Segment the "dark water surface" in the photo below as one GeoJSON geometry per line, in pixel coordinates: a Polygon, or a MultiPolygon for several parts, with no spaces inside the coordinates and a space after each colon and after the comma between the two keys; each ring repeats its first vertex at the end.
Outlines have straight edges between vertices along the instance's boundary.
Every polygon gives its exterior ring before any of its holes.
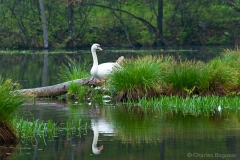
{"type": "Polygon", "coordinates": [[[178,159],[182,160],[187,159],[224,159],[240,159],[240,120],[238,115],[230,114],[221,117],[217,115],[210,117],[201,117],[174,115],[155,115],[151,116],[133,115],[128,114],[122,111],[121,107],[112,105],[86,104],[68,105],[63,103],[51,101],[39,101],[36,106],[30,105],[24,105],[20,111],[21,115],[25,118],[35,117],[35,119],[40,119],[46,121],[50,119],[59,123],[63,123],[68,120],[75,121],[81,120],[83,124],[88,124],[90,129],[81,133],[76,133],[72,135],[63,134],[58,137],[50,138],[37,138],[30,141],[23,140],[16,148],[12,156],[11,160],[28,160],[32,159],[45,160],[77,160],[84,159],[88,160],[93,159],[139,159],[141,160],[178,159]],[[91,147],[95,140],[97,147],[104,146],[100,153],[99,153],[91,147]]]}
{"type": "MultiPolygon", "coordinates": [[[[41,100],[35,105],[31,104],[25,104],[19,111],[19,116],[25,119],[38,119],[42,121],[47,121],[50,119],[59,124],[69,121],[77,122],[81,119],[81,124],[87,124],[89,129],[80,133],[74,133],[70,135],[63,133],[56,137],[33,137],[29,140],[23,139],[13,152],[11,148],[11,160],[77,160],[84,159],[88,160],[95,159],[120,159],[133,160],[137,159],[142,160],[156,160],[163,159],[167,160],[204,159],[240,159],[240,119],[238,114],[231,114],[217,115],[210,117],[198,116],[200,117],[176,115],[132,115],[128,114],[122,110],[121,106],[106,104],[80,103],[68,103],[51,100],[41,100]],[[99,154],[98,148],[102,149],[99,154]]],[[[90,51],[75,51],[72,53],[43,53],[39,54],[34,52],[31,54],[0,54],[0,74],[4,77],[10,78],[22,84],[24,88],[31,88],[52,85],[60,83],[57,79],[57,75],[62,64],[73,60],[86,63],[90,70],[92,63],[92,59],[90,51]]],[[[115,61],[119,57],[123,55],[127,58],[149,54],[157,54],[172,55],[176,57],[206,61],[217,56],[223,51],[224,47],[206,48],[208,47],[198,48],[192,47],[191,51],[181,50],[174,52],[170,50],[163,52],[154,50],[134,52],[120,50],[114,53],[110,50],[106,50],[98,53],[99,62],[115,61]]]]}

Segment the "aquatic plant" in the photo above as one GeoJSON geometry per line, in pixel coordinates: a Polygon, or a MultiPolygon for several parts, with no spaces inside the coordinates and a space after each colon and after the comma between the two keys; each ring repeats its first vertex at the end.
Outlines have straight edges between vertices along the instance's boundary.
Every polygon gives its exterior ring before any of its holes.
{"type": "Polygon", "coordinates": [[[62,82],[74,80],[82,78],[85,78],[90,76],[90,73],[86,71],[86,66],[85,64],[81,64],[75,61],[71,61],[66,64],[63,64],[60,68],[60,74],[59,72],[57,79],[58,77],[58,80],[62,82]]]}
{"type": "Polygon", "coordinates": [[[195,93],[194,90],[197,85],[198,85],[200,68],[202,68],[204,64],[202,62],[196,61],[182,61],[174,65],[174,67],[168,72],[166,80],[167,86],[166,90],[168,90],[168,94],[180,94],[181,96],[185,96],[189,94],[195,93]]]}
{"type": "Polygon", "coordinates": [[[13,80],[8,79],[4,80],[3,78],[0,78],[0,143],[15,143],[17,139],[17,138],[14,133],[11,122],[12,122],[14,111],[15,113],[16,109],[24,103],[26,99],[26,97],[22,94],[15,90],[19,88],[19,84],[14,82],[11,81],[13,80]]]}
{"type": "Polygon", "coordinates": [[[123,69],[119,69],[114,72],[108,76],[108,81],[107,81],[110,88],[118,94],[118,99],[126,98],[129,99],[135,99],[141,97],[148,96],[152,96],[157,94],[160,93],[161,89],[161,83],[163,83],[164,75],[162,71],[161,73],[161,64],[159,59],[158,61],[158,57],[148,56],[144,56],[146,57],[139,57],[136,59],[129,59],[125,61],[123,65],[122,64],[123,69]]]}
{"type": "Polygon", "coordinates": [[[216,109],[220,106],[221,106],[222,112],[232,111],[235,112],[239,112],[240,110],[240,104],[239,97],[235,96],[236,97],[231,97],[209,96],[200,96],[186,97],[186,98],[179,96],[161,96],[159,97],[155,97],[147,99],[145,98],[140,98],[136,101],[129,100],[123,103],[124,104],[126,108],[131,108],[134,106],[138,106],[138,108],[140,108],[142,112],[146,114],[153,113],[157,113],[167,114],[171,113],[178,114],[199,116],[200,115],[209,116],[220,112],[216,109]]]}
{"type": "Polygon", "coordinates": [[[87,94],[92,89],[88,86],[85,86],[74,83],[71,83],[69,86],[67,94],[67,98],[78,100],[82,100],[85,99],[85,98],[87,94]]]}
{"type": "MultiPolygon", "coordinates": [[[[85,78],[90,76],[90,73],[86,71],[86,65],[84,64],[80,64],[74,61],[70,61],[70,62],[66,64],[68,65],[64,64],[62,65],[60,69],[60,74],[59,72],[58,77],[59,81],[69,81],[78,79],[85,78]]],[[[71,83],[68,89],[67,98],[76,99],[83,99],[86,93],[88,92],[89,88],[90,87],[82,86],[78,85],[80,84],[71,83]]]]}
{"type": "Polygon", "coordinates": [[[60,133],[63,133],[68,135],[73,134],[77,134],[78,132],[85,131],[88,129],[88,125],[87,123],[83,124],[80,118],[78,121],[67,121],[66,123],[62,123],[58,124],[58,123],[51,120],[48,120],[47,122],[39,120],[40,119],[24,120],[23,118],[15,117],[13,121],[13,128],[16,130],[18,138],[31,138],[35,136],[39,136],[41,137],[46,136],[50,138],[51,139],[53,139],[54,136],[59,136],[60,133]]]}
{"type": "Polygon", "coordinates": [[[216,94],[225,95],[230,91],[235,88],[238,84],[239,78],[239,72],[235,69],[231,67],[226,63],[223,63],[221,58],[215,58],[209,62],[203,67],[202,67],[200,75],[201,81],[199,81],[199,89],[203,91],[208,91],[212,94],[216,94]],[[203,85],[203,81],[205,84],[209,84],[207,85],[203,85]]]}
{"type": "MultiPolygon", "coordinates": [[[[177,61],[171,56],[149,56],[151,55],[135,58],[129,58],[124,61],[121,69],[116,69],[112,74],[108,75],[106,86],[112,93],[111,95],[115,94],[117,100],[132,99],[136,99],[144,97],[154,97],[160,95],[164,95],[168,96],[175,95],[184,96],[182,97],[197,95],[201,96],[210,95],[238,95],[240,87],[240,51],[227,51],[223,55],[205,63],[200,61],[191,60],[193,61],[183,60],[177,61]]],[[[72,84],[69,88],[68,95],[69,95],[77,99],[81,99],[81,97],[86,97],[86,94],[93,96],[95,92],[91,91],[91,88],[79,86],[72,84]]],[[[64,81],[75,79],[77,74],[84,71],[84,67],[77,69],[80,65],[73,64],[69,63],[69,65],[62,68],[62,76],[65,77],[64,81]],[[69,78],[74,76],[75,78],[69,78]]]]}
{"type": "Polygon", "coordinates": [[[228,49],[223,53],[221,57],[222,63],[226,64],[233,69],[234,69],[235,73],[235,80],[237,77],[237,85],[236,90],[239,90],[240,88],[240,51],[238,47],[237,49],[233,50],[228,49]]]}

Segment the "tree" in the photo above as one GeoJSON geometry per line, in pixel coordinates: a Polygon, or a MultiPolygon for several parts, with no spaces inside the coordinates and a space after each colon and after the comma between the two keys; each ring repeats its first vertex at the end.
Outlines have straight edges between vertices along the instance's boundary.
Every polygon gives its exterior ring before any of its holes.
{"type": "MultiPolygon", "coordinates": [[[[162,28],[163,20],[163,0],[158,0],[158,4],[155,6],[159,6],[157,8],[157,12],[155,11],[155,7],[153,7],[156,14],[157,24],[157,26],[155,26],[148,21],[148,20],[141,17],[123,9],[119,8],[115,8],[115,5],[112,5],[113,3],[107,3],[111,5],[105,5],[94,3],[83,3],[83,6],[93,6],[102,8],[107,9],[114,11],[120,12],[126,14],[136,20],[140,22],[148,28],[150,34],[154,34],[156,38],[155,39],[154,41],[158,44],[160,43],[163,44],[167,44],[166,40],[163,37],[163,32],[162,28]]],[[[115,2],[114,4],[121,3],[122,3],[121,1],[119,2],[115,2]]],[[[155,1],[150,1],[154,4],[155,1]]],[[[136,3],[136,1],[132,2],[135,3],[136,3]]],[[[103,4],[105,3],[107,2],[103,2],[103,4]]],[[[146,3],[148,3],[147,1],[146,3]]]]}
{"type": "Polygon", "coordinates": [[[44,0],[39,0],[39,1],[41,16],[43,31],[43,36],[44,48],[47,49],[49,47],[48,36],[47,22],[45,13],[44,4],[44,0]]]}

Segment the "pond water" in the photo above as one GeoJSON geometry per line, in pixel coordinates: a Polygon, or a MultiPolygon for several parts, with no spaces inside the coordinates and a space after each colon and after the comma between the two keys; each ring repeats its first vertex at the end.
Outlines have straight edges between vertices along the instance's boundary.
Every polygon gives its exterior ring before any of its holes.
{"type": "MultiPolygon", "coordinates": [[[[142,160],[149,159],[153,160],[158,159],[174,159],[178,160],[187,159],[240,159],[240,116],[236,113],[232,113],[221,115],[217,114],[210,117],[198,116],[200,117],[167,114],[169,115],[133,115],[125,113],[119,104],[100,104],[84,102],[82,103],[68,103],[52,100],[37,100],[36,105],[29,103],[23,105],[19,110],[18,114],[25,119],[38,119],[44,121],[51,119],[59,124],[69,121],[78,122],[80,119],[82,124],[87,124],[88,128],[85,132],[69,134],[63,133],[55,137],[33,137],[29,140],[23,139],[15,148],[11,150],[11,160],[26,160],[30,159],[39,160],[75,160],[84,159],[88,160],[93,159],[138,159],[142,160]]],[[[90,69],[92,62],[92,58],[90,52],[83,51],[75,51],[72,53],[55,53],[9,54],[0,54],[1,75],[18,81],[25,88],[29,88],[45,86],[60,83],[57,79],[57,75],[62,64],[68,62],[70,59],[86,63],[90,69]]],[[[160,54],[168,54],[183,58],[207,61],[219,55],[223,48],[213,52],[212,49],[197,49],[193,47],[192,51],[165,52],[160,54]]],[[[112,53],[110,49],[98,54],[99,62],[114,61],[123,54],[125,57],[140,56],[148,54],[159,54],[159,52],[150,50],[142,52],[127,52],[121,51],[112,53]]]]}
{"type": "Polygon", "coordinates": [[[32,117],[46,121],[50,119],[59,123],[63,123],[67,121],[78,121],[80,118],[83,124],[88,124],[90,129],[80,133],[75,133],[71,135],[63,134],[53,138],[45,137],[35,138],[30,141],[22,140],[21,144],[17,146],[12,156],[11,160],[43,159],[50,160],[69,159],[73,160],[86,159],[140,159],[142,160],[149,159],[153,160],[158,159],[212,159],[234,159],[239,159],[240,153],[240,123],[239,115],[231,114],[224,116],[217,115],[210,117],[201,117],[174,115],[153,115],[149,116],[137,115],[130,115],[123,111],[120,106],[102,104],[68,104],[51,101],[38,101],[37,105],[24,105],[21,109],[20,115],[26,118],[32,117]],[[103,147],[101,151],[91,146],[95,144],[98,148],[103,147]]]}

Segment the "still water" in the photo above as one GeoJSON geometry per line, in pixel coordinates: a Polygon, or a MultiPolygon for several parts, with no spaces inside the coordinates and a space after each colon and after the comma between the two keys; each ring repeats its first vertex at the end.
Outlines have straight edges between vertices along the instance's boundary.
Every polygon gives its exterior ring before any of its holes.
{"type": "Polygon", "coordinates": [[[46,121],[49,119],[62,124],[68,120],[73,121],[77,121],[81,118],[82,124],[89,124],[89,130],[79,133],[75,133],[72,135],[62,134],[58,137],[51,138],[45,137],[40,137],[27,141],[23,140],[21,144],[17,146],[12,156],[11,160],[26,160],[30,159],[47,160],[55,160],[106,159],[138,159],[142,160],[177,159],[224,159],[239,159],[240,153],[240,123],[239,115],[234,114],[230,114],[223,116],[217,115],[210,117],[201,117],[174,115],[153,115],[149,116],[137,115],[132,115],[128,114],[121,109],[122,106],[102,104],[69,104],[51,101],[38,101],[37,106],[29,105],[24,105],[21,109],[20,115],[25,118],[34,117],[46,121]]]}
{"type": "MultiPolygon", "coordinates": [[[[83,132],[70,134],[63,133],[56,137],[34,137],[29,140],[23,139],[17,147],[11,149],[6,154],[11,154],[11,160],[58,160],[103,159],[156,160],[163,159],[167,160],[202,159],[240,159],[240,116],[236,113],[232,113],[221,115],[217,114],[210,117],[198,116],[200,117],[166,114],[168,115],[133,115],[125,113],[119,104],[98,104],[86,102],[80,103],[68,103],[52,100],[38,100],[36,106],[30,102],[22,106],[19,110],[18,114],[25,119],[38,119],[42,121],[47,121],[50,119],[59,124],[69,121],[73,121],[77,122],[81,119],[82,124],[87,124],[89,129],[83,132]]],[[[0,54],[1,75],[17,81],[22,84],[23,88],[31,88],[51,85],[59,83],[57,76],[61,65],[72,60],[83,62],[90,68],[92,63],[91,52],[84,52],[78,51],[71,53],[57,53],[51,54],[47,52],[42,54],[35,53],[29,54],[0,54]]],[[[212,52],[211,50],[205,49],[198,50],[193,48],[191,52],[165,52],[160,54],[171,54],[177,57],[207,61],[221,53],[222,49],[212,52]]],[[[111,49],[98,54],[99,62],[114,61],[119,57],[123,55],[127,58],[137,56],[144,56],[146,52],[138,54],[122,51],[111,53],[111,49]]],[[[155,54],[160,53],[149,51],[148,53],[155,54]]]]}

